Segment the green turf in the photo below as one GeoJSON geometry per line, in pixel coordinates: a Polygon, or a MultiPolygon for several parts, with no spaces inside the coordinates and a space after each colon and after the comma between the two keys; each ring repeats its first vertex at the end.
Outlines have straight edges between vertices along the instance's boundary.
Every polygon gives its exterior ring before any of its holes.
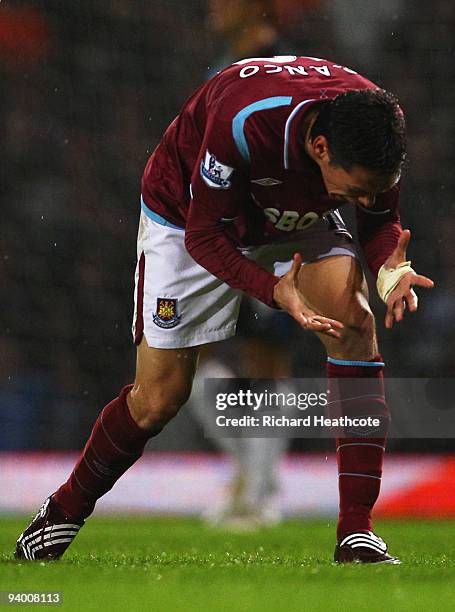
{"type": "Polygon", "coordinates": [[[50,563],[14,562],[11,552],[14,540],[25,524],[24,520],[0,518],[0,591],[61,591],[64,603],[55,610],[148,610],[168,612],[181,611],[305,611],[398,610],[455,610],[455,524],[451,522],[409,521],[380,523],[376,530],[389,544],[393,553],[399,554],[403,562],[402,566],[335,566],[331,561],[335,525],[326,521],[290,521],[279,527],[248,534],[233,534],[207,528],[195,519],[126,518],[120,519],[90,519],[62,561],[50,563]]]}

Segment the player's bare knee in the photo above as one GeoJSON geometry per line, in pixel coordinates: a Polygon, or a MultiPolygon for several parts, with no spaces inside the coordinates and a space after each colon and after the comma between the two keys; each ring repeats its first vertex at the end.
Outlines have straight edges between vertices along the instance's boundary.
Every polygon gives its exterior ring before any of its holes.
{"type": "Polygon", "coordinates": [[[374,316],[369,308],[358,308],[353,311],[352,316],[346,321],[345,327],[348,333],[360,337],[373,337],[375,330],[375,323],[374,316]]]}
{"type": "Polygon", "coordinates": [[[344,325],[340,338],[332,338],[326,335],[319,335],[326,348],[328,354],[332,357],[342,359],[368,359],[374,356],[378,352],[375,329],[375,320],[370,308],[359,308],[351,309],[348,320],[343,321],[344,325]]]}
{"type": "Polygon", "coordinates": [[[340,351],[347,357],[369,358],[376,351],[375,346],[375,321],[371,310],[363,308],[355,311],[348,321],[345,323],[345,327],[338,343],[340,351]]]}
{"type": "Polygon", "coordinates": [[[180,385],[158,384],[151,386],[138,384],[136,383],[129,396],[128,403],[133,417],[141,428],[148,430],[160,430],[177,414],[181,407],[187,400],[191,391],[191,385],[182,384],[180,385]]]}

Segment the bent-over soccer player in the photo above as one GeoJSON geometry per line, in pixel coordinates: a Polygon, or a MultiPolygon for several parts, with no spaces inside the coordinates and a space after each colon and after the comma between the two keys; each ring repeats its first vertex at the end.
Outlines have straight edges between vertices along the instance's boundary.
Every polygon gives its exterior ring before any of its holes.
{"type": "MultiPolygon", "coordinates": [[[[138,239],[133,333],[138,352],[135,383],[126,387],[102,410],[78,462],[67,481],[49,497],[17,542],[16,557],[32,560],[59,559],[93,511],[97,500],[140,458],[147,440],[158,434],[189,397],[200,345],[222,340],[234,334],[242,291],[272,307],[287,311],[304,328],[316,333],[326,348],[329,385],[339,378],[353,379],[353,386],[341,386],[358,414],[389,417],[383,386],[384,364],[377,345],[374,319],[369,306],[364,277],[352,239],[337,209],[347,204],[356,206],[359,241],[381,297],[386,304],[385,327],[402,320],[406,308],[412,312],[418,308],[413,286],[431,288],[433,281],[415,273],[405,255],[411,232],[401,229],[399,217],[400,172],[405,158],[405,121],[395,97],[352,70],[327,60],[309,57],[282,56],[239,61],[218,74],[191,95],[149,159],[142,180],[141,212],[138,239]],[[376,390],[372,397],[356,397],[355,379],[368,378],[376,390]]],[[[386,544],[373,532],[371,513],[380,490],[385,437],[372,438],[337,438],[340,507],[335,554],[336,562],[399,563],[388,551],[386,544]]]]}

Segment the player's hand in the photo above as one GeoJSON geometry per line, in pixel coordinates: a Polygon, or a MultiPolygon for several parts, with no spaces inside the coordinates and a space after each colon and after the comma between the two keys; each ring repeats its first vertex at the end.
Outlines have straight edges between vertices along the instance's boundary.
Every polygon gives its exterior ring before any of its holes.
{"type": "MultiPolygon", "coordinates": [[[[405,309],[408,308],[410,312],[415,312],[418,307],[418,298],[412,287],[417,286],[429,289],[434,286],[433,280],[413,272],[407,272],[400,280],[397,286],[390,295],[387,301],[387,310],[385,318],[385,327],[391,329],[394,322],[400,322],[403,318],[405,309]]],[[[407,261],[406,252],[411,235],[410,230],[403,230],[400,236],[397,246],[384,265],[388,268],[395,268],[401,263],[407,261]]]]}
{"type": "Polygon", "coordinates": [[[340,334],[338,330],[344,327],[341,322],[317,314],[307,306],[301,293],[298,288],[298,276],[302,263],[302,259],[301,255],[296,253],[293,258],[293,263],[291,268],[279,281],[275,286],[273,297],[278,306],[289,313],[303,328],[339,338],[340,334]]]}

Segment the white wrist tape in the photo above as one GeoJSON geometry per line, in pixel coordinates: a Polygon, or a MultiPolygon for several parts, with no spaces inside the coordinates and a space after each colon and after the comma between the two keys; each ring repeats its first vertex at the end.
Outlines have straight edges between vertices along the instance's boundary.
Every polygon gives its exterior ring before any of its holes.
{"type": "Polygon", "coordinates": [[[407,261],[400,264],[395,268],[387,268],[383,265],[379,271],[376,285],[378,293],[382,300],[386,303],[390,295],[397,286],[401,278],[408,272],[414,272],[411,266],[411,261],[407,261]]]}

